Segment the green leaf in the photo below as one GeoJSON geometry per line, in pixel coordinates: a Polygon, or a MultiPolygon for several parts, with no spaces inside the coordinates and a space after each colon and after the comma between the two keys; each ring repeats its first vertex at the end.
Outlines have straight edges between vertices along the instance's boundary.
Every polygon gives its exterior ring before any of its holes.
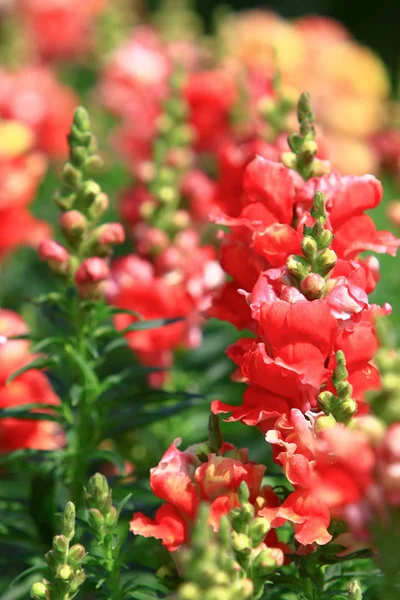
{"type": "Polygon", "coordinates": [[[9,384],[20,375],[28,371],[35,369],[42,369],[54,367],[58,365],[58,359],[54,358],[44,357],[38,357],[26,365],[22,367],[14,372],[7,378],[6,382],[7,386],[9,384]]]}
{"type": "Polygon", "coordinates": [[[50,410],[54,411],[55,409],[54,405],[36,403],[10,407],[11,408],[0,409],[0,419],[13,418],[24,420],[45,421],[63,422],[62,418],[51,413],[43,412],[29,412],[33,410],[50,410]]]}
{"type": "Polygon", "coordinates": [[[27,569],[14,578],[9,585],[9,588],[13,587],[14,585],[22,579],[34,573],[41,572],[47,569],[47,564],[43,562],[43,563],[39,565],[35,565],[27,569]]]}
{"type": "Polygon", "coordinates": [[[129,493],[121,500],[117,507],[117,510],[118,514],[119,514],[128,501],[129,501],[133,494],[131,493],[129,493]]]}
{"type": "Polygon", "coordinates": [[[111,315],[122,314],[126,314],[139,319],[142,320],[143,318],[141,314],[136,311],[131,310],[122,308],[114,307],[109,307],[109,311],[111,315]]]}
{"type": "Polygon", "coordinates": [[[154,319],[156,320],[138,321],[133,323],[121,331],[122,335],[130,332],[146,330],[154,329],[169,325],[178,322],[184,321],[186,317],[176,317],[177,318],[154,319]]]}

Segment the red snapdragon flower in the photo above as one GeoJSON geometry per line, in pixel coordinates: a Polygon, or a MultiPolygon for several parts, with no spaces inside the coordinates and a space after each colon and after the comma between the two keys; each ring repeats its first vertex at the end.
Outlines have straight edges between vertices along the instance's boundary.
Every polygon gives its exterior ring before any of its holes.
{"type": "MultiPolygon", "coordinates": [[[[254,505],[264,506],[267,500],[275,504],[278,500],[270,489],[261,487],[265,467],[249,461],[246,450],[238,450],[226,442],[221,448],[219,454],[208,454],[207,460],[202,463],[196,454],[196,445],[182,452],[176,447],[180,440],[176,440],[165,453],[158,466],[150,470],[150,484],[152,491],[165,502],[157,511],[154,520],[141,513],[135,513],[129,529],[135,534],[159,538],[170,551],[174,551],[190,539],[190,534],[195,521],[200,503],[207,502],[210,506],[210,523],[214,530],[218,530],[220,519],[234,507],[240,506],[238,492],[240,484],[244,481],[248,486],[250,494],[249,501],[254,505]]],[[[282,563],[283,559],[282,551],[279,551],[282,563]]]]}
{"type": "MultiPolygon", "coordinates": [[[[29,343],[24,340],[9,340],[8,338],[27,333],[27,327],[21,318],[14,312],[3,309],[0,313],[0,408],[4,409],[29,404],[59,405],[59,399],[54,393],[46,377],[41,371],[34,369],[21,374],[9,384],[5,383],[9,376],[18,369],[32,361],[34,357],[29,353],[29,343]]],[[[38,421],[10,418],[0,420],[0,453],[8,452],[23,448],[30,448],[44,450],[59,448],[63,442],[63,437],[56,425],[50,421],[38,421]]]]}

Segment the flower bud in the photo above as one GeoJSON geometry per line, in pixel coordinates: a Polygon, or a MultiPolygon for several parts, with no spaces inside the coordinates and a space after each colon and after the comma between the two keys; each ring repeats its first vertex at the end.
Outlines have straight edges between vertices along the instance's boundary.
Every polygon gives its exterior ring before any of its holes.
{"type": "Polygon", "coordinates": [[[95,238],[96,242],[96,246],[99,251],[99,253],[104,252],[108,253],[110,249],[110,246],[121,244],[125,241],[125,232],[122,224],[115,222],[111,222],[103,225],[97,228],[94,233],[95,238]]]}
{"type": "Polygon", "coordinates": [[[93,219],[97,219],[101,217],[108,210],[109,204],[109,200],[108,196],[104,193],[99,193],[94,199],[89,207],[88,211],[89,217],[93,219]]]}
{"type": "Polygon", "coordinates": [[[300,286],[303,293],[308,299],[313,300],[321,297],[325,289],[326,282],[321,276],[315,273],[310,273],[303,279],[300,286]]]}
{"type": "Polygon", "coordinates": [[[60,226],[63,232],[67,239],[72,240],[80,239],[87,229],[87,225],[88,225],[86,217],[78,210],[72,210],[66,212],[61,215],[60,220],[60,226]]]}
{"type": "Polygon", "coordinates": [[[173,204],[178,198],[178,194],[176,189],[169,185],[163,185],[158,191],[157,195],[161,202],[165,203],[166,204],[173,204]]]}
{"type": "Polygon", "coordinates": [[[338,397],[343,401],[348,400],[352,395],[353,389],[351,385],[348,381],[341,381],[336,385],[336,389],[338,397]]]}
{"type": "Polygon", "coordinates": [[[197,585],[193,583],[188,582],[181,585],[178,590],[178,596],[179,600],[200,600],[202,596],[202,592],[201,588],[197,585]]]}
{"type": "Polygon", "coordinates": [[[296,169],[297,163],[297,156],[292,152],[285,152],[281,154],[280,159],[281,163],[286,167],[290,169],[296,169]]]}
{"type": "Polygon", "coordinates": [[[79,267],[75,275],[75,281],[82,297],[89,298],[97,298],[102,294],[105,283],[110,274],[108,266],[104,259],[97,257],[91,257],[83,261],[79,267]]]}
{"type": "Polygon", "coordinates": [[[303,143],[303,146],[302,150],[311,156],[315,156],[317,152],[318,148],[317,143],[313,140],[307,140],[303,143]]]}
{"type": "Polygon", "coordinates": [[[307,261],[304,258],[297,255],[292,255],[288,257],[287,264],[287,268],[290,275],[296,279],[301,280],[309,273],[311,268],[307,261]]]}
{"type": "Polygon", "coordinates": [[[95,508],[91,508],[88,512],[88,516],[89,524],[92,529],[97,532],[101,531],[104,526],[104,518],[103,516],[99,510],[95,508]]]}
{"type": "Polygon", "coordinates": [[[333,394],[332,393],[328,391],[324,391],[319,394],[318,398],[318,402],[323,411],[327,413],[331,413],[334,409],[335,403],[335,398],[333,394]]]}
{"type": "Polygon", "coordinates": [[[116,507],[112,506],[111,506],[105,516],[105,526],[109,528],[111,528],[116,524],[118,517],[118,513],[116,507]]]}
{"type": "Polygon", "coordinates": [[[76,108],[74,113],[73,120],[74,125],[82,132],[87,132],[91,131],[91,125],[89,115],[87,110],[84,107],[80,106],[76,108]]]}
{"type": "Polygon", "coordinates": [[[94,180],[89,180],[84,182],[81,188],[81,194],[85,202],[89,205],[92,203],[101,192],[100,186],[94,180]]]}
{"type": "Polygon", "coordinates": [[[86,575],[83,569],[80,569],[75,572],[75,576],[73,581],[70,586],[70,591],[73,593],[77,591],[80,586],[84,583],[86,579],[86,575]]]}
{"type": "Polygon", "coordinates": [[[67,555],[69,547],[69,542],[66,536],[62,535],[56,535],[53,539],[53,544],[52,544],[54,556],[62,558],[67,555]]]}
{"type": "Polygon", "coordinates": [[[107,480],[105,476],[99,473],[95,473],[89,480],[87,489],[85,495],[86,502],[89,508],[96,508],[103,512],[105,508],[107,510],[112,506],[111,495],[107,480]]]}
{"type": "Polygon", "coordinates": [[[202,600],[231,600],[231,594],[229,588],[222,586],[211,586],[207,591],[203,592],[202,596],[202,600]]]}
{"type": "Polygon", "coordinates": [[[53,198],[54,202],[63,210],[68,210],[72,209],[77,199],[77,195],[75,192],[71,193],[64,193],[58,190],[54,193],[53,198]]]}
{"type": "Polygon", "coordinates": [[[253,597],[253,586],[252,582],[248,579],[241,579],[233,583],[230,587],[231,593],[231,597],[240,600],[245,600],[249,599],[253,597]]]}
{"type": "Polygon", "coordinates": [[[303,254],[308,261],[311,262],[315,259],[317,252],[317,243],[313,238],[309,236],[305,236],[302,241],[301,245],[303,254]]]}
{"type": "Polygon", "coordinates": [[[70,565],[66,564],[61,564],[56,574],[56,577],[64,581],[67,581],[72,579],[74,575],[74,572],[70,565]]]}
{"type": "Polygon", "coordinates": [[[327,248],[321,252],[318,256],[316,260],[318,272],[322,275],[326,275],[332,270],[336,263],[337,259],[337,254],[332,250],[327,248]]]}
{"type": "Polygon", "coordinates": [[[362,600],[362,593],[361,588],[359,583],[356,579],[355,581],[351,582],[348,587],[348,600],[362,600]]]}
{"type": "Polygon", "coordinates": [[[258,577],[262,577],[272,573],[276,570],[277,566],[276,561],[270,549],[265,547],[258,553],[253,562],[253,568],[258,577]]]}
{"type": "Polygon", "coordinates": [[[339,421],[346,421],[352,417],[357,410],[357,404],[355,400],[354,399],[350,399],[345,401],[340,405],[340,408],[337,416],[339,421]]]}
{"type": "Polygon", "coordinates": [[[88,156],[88,149],[83,146],[75,146],[71,148],[71,160],[73,164],[79,167],[82,167],[85,161],[87,160],[88,156]]]}
{"type": "Polygon", "coordinates": [[[39,244],[38,253],[41,260],[47,262],[50,268],[57,274],[65,274],[69,271],[70,261],[70,255],[64,246],[53,240],[44,240],[39,244]]]}
{"type": "Polygon", "coordinates": [[[329,247],[333,240],[334,236],[328,229],[324,229],[320,234],[318,237],[318,246],[320,249],[324,249],[329,247]]]}
{"type": "Polygon", "coordinates": [[[333,416],[331,415],[325,415],[318,417],[318,418],[315,423],[315,427],[314,428],[316,433],[318,433],[322,431],[323,430],[329,429],[335,426],[337,423],[333,416]]]}
{"type": "Polygon", "coordinates": [[[62,178],[64,182],[72,188],[76,188],[81,183],[82,179],[82,173],[75,167],[71,163],[67,162],[64,166],[62,174],[62,178]]]}
{"type": "Polygon", "coordinates": [[[94,174],[99,173],[104,167],[104,162],[100,156],[96,155],[92,155],[85,159],[83,163],[83,168],[87,173],[94,174]]]}
{"type": "Polygon", "coordinates": [[[246,552],[246,553],[250,551],[251,545],[251,541],[247,535],[243,533],[234,533],[232,537],[232,545],[234,550],[239,553],[246,552]]]}
{"type": "Polygon", "coordinates": [[[47,588],[45,584],[41,582],[37,582],[32,585],[30,593],[30,597],[36,599],[43,599],[47,598],[47,588]]]}
{"type": "Polygon", "coordinates": [[[253,543],[253,547],[258,547],[259,545],[264,539],[270,529],[270,525],[267,519],[261,517],[257,517],[250,523],[249,530],[248,534],[253,543]]]}
{"type": "Polygon", "coordinates": [[[312,175],[315,177],[321,177],[330,173],[331,171],[331,163],[327,160],[323,160],[316,158],[314,158],[312,166],[312,175]]]}
{"type": "Polygon", "coordinates": [[[70,500],[66,505],[63,516],[62,530],[62,534],[70,541],[71,541],[75,534],[75,506],[70,500]]]}
{"type": "Polygon", "coordinates": [[[79,566],[82,562],[86,554],[85,549],[81,544],[74,544],[70,549],[68,555],[68,561],[71,566],[75,568],[79,566]]]}

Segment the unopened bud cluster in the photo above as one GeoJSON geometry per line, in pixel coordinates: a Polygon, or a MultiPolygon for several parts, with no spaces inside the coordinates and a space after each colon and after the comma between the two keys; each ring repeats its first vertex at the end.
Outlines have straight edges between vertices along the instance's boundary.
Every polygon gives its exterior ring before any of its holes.
{"type": "Polygon", "coordinates": [[[85,489],[85,500],[88,512],[88,521],[90,526],[99,542],[103,542],[104,538],[113,531],[117,523],[119,514],[112,502],[112,492],[108,485],[107,479],[98,472],[90,478],[87,489],[85,489]]]}
{"type": "Polygon", "coordinates": [[[332,232],[325,228],[326,216],[324,196],[320,191],[317,191],[314,197],[313,206],[311,210],[311,216],[315,218],[315,222],[312,227],[304,226],[304,236],[301,245],[302,251],[302,255],[290,255],[287,261],[287,269],[294,282],[309,300],[314,300],[320,298],[328,291],[327,282],[326,280],[336,264],[337,258],[336,253],[329,247],[333,240],[333,236],[332,232]]]}
{"type": "Polygon", "coordinates": [[[380,389],[369,393],[369,401],[375,414],[389,424],[400,421],[400,354],[396,351],[392,349],[380,348],[377,353],[375,358],[376,364],[381,374],[381,385],[380,389]]]}
{"type": "MultiPolygon", "coordinates": [[[[331,421],[343,423],[347,424],[351,420],[357,409],[357,402],[352,398],[353,390],[352,385],[347,381],[348,375],[344,353],[341,350],[336,353],[336,367],[333,372],[332,379],[333,384],[336,390],[336,395],[329,391],[324,391],[319,394],[319,405],[326,414],[329,415],[331,421]]],[[[320,424],[318,419],[317,424],[319,428],[327,425],[327,421],[321,420],[320,424]]]]}
{"type": "Polygon", "coordinates": [[[245,600],[253,598],[253,586],[251,581],[247,578],[235,559],[229,522],[227,517],[221,518],[219,532],[215,534],[207,524],[208,516],[208,507],[204,504],[199,510],[199,520],[194,529],[189,547],[183,550],[180,557],[180,566],[183,574],[184,582],[173,597],[174,600],[245,600]]]}
{"type": "Polygon", "coordinates": [[[182,176],[192,165],[192,153],[190,147],[193,140],[193,131],[187,122],[188,112],[188,106],[182,94],[183,74],[179,68],[172,73],[170,80],[170,96],[163,102],[163,111],[158,120],[158,135],[153,144],[153,161],[149,167],[147,177],[145,173],[143,178],[151,195],[149,201],[144,203],[141,209],[141,215],[145,222],[152,226],[172,234],[187,227],[189,215],[186,211],[178,210],[181,198],[180,188],[182,176]]]}
{"type": "Polygon", "coordinates": [[[246,574],[252,580],[256,598],[261,593],[267,580],[276,570],[278,566],[273,549],[269,548],[264,542],[266,536],[270,529],[269,521],[265,518],[261,516],[256,516],[256,511],[253,505],[249,501],[249,490],[246,483],[242,482],[239,488],[239,496],[240,506],[231,510],[228,516],[232,527],[232,543],[236,559],[246,574]]]}
{"type": "Polygon", "coordinates": [[[62,212],[59,219],[61,231],[65,241],[64,246],[53,240],[44,240],[39,247],[39,255],[42,260],[46,261],[54,272],[77,285],[80,295],[89,298],[100,296],[109,273],[107,258],[112,252],[113,246],[123,243],[125,236],[121,223],[108,223],[98,226],[98,222],[108,209],[109,201],[107,196],[93,178],[103,167],[103,161],[97,153],[97,141],[91,130],[88,112],[81,106],[75,112],[68,140],[70,149],[69,160],[64,166],[62,173],[62,185],[55,195],[54,200],[62,212]]]}
{"type": "Polygon", "coordinates": [[[312,177],[326,175],[330,170],[330,166],[328,162],[316,158],[318,148],[315,139],[314,114],[309,93],[305,92],[299,98],[297,110],[297,115],[300,128],[300,134],[294,133],[288,136],[288,142],[292,152],[284,152],[281,157],[282,163],[288,168],[295,170],[306,180],[312,177]]]}
{"type": "Polygon", "coordinates": [[[85,580],[86,576],[82,566],[83,561],[86,555],[85,548],[80,544],[69,545],[75,534],[75,507],[72,502],[68,502],[63,513],[62,522],[61,534],[54,537],[52,548],[45,556],[45,557],[51,576],[50,580],[44,579],[40,582],[36,582],[31,589],[31,597],[35,599],[64,600],[68,600],[74,597],[85,580]]]}
{"type": "Polygon", "coordinates": [[[295,90],[292,91],[282,90],[281,81],[281,74],[278,70],[273,81],[273,85],[275,93],[274,97],[264,97],[259,101],[258,108],[259,113],[265,120],[268,125],[268,130],[267,138],[272,141],[281,133],[287,131],[287,120],[289,115],[295,107],[296,103],[297,93],[295,90]]]}

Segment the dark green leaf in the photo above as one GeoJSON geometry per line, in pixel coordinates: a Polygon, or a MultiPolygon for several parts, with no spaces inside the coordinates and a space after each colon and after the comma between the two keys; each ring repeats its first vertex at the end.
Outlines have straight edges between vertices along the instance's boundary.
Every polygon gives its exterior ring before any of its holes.
{"type": "Polygon", "coordinates": [[[30,412],[33,410],[50,410],[54,411],[55,407],[52,405],[36,403],[10,407],[11,408],[0,409],[0,419],[13,418],[24,420],[51,421],[62,422],[62,418],[51,413],[43,412],[30,412]]]}
{"type": "Polygon", "coordinates": [[[47,567],[46,563],[43,562],[43,563],[39,565],[35,565],[25,570],[12,580],[9,586],[10,588],[14,586],[17,582],[31,574],[40,572],[44,571],[47,567]]]}
{"type": "Polygon", "coordinates": [[[158,319],[154,320],[140,321],[133,323],[121,331],[122,335],[131,332],[137,331],[154,329],[169,325],[178,322],[184,321],[186,317],[177,317],[175,318],[158,319]]]}

